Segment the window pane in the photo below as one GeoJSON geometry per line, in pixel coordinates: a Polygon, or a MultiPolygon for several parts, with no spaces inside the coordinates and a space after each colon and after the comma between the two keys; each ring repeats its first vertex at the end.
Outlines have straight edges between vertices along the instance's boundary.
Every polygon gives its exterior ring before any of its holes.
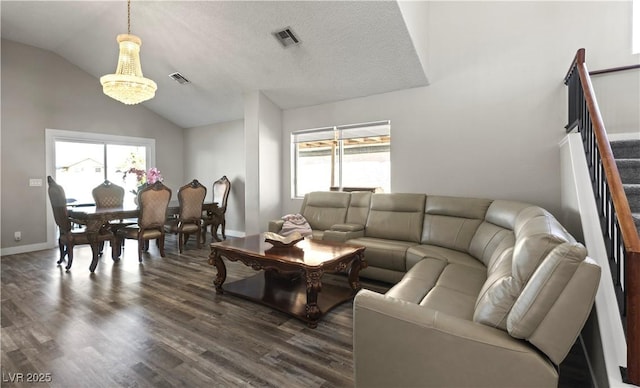
{"type": "Polygon", "coordinates": [[[72,142],[56,141],[55,145],[56,167],[56,181],[64,188],[67,199],[71,202],[73,199],[77,203],[94,203],[91,192],[94,187],[103,182],[104,178],[104,148],[103,144],[98,144],[78,142],[72,142]]]}
{"type": "Polygon", "coordinates": [[[344,148],[342,166],[342,187],[378,187],[382,188],[384,192],[390,192],[390,139],[387,135],[383,137],[363,138],[357,138],[345,140],[343,144],[344,148]]]}
{"type": "Polygon", "coordinates": [[[107,179],[116,184],[125,188],[125,203],[133,201],[134,194],[130,191],[137,189],[137,184],[135,174],[127,174],[125,180],[125,172],[131,168],[135,168],[146,171],[146,147],[142,146],[121,145],[107,144],[107,179]]]}
{"type": "Polygon", "coordinates": [[[390,120],[374,122],[292,132],[292,144],[295,148],[294,175],[294,197],[301,197],[311,191],[326,191],[335,186],[350,187],[364,187],[381,188],[386,192],[390,192],[390,120]]]}
{"type": "Polygon", "coordinates": [[[332,144],[332,140],[323,142],[314,142],[300,143],[296,144],[296,156],[295,196],[300,197],[311,191],[328,191],[332,185],[332,158],[336,162],[335,153],[335,148],[332,144]]]}

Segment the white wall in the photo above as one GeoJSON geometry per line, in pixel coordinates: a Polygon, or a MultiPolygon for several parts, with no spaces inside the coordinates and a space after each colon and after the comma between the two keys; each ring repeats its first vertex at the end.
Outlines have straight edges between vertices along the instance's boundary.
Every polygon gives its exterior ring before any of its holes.
{"type": "Polygon", "coordinates": [[[557,214],[560,208],[560,159],[558,144],[565,134],[566,116],[566,89],[562,81],[578,48],[585,47],[593,69],[634,60],[630,53],[630,2],[482,2],[431,2],[423,8],[429,56],[429,86],[303,108],[286,110],[283,115],[283,212],[299,211],[300,201],[290,199],[290,134],[293,130],[390,119],[392,137],[391,160],[391,191],[514,199],[538,204],[557,214]],[[576,9],[580,9],[578,22],[572,23],[576,9]]]}
{"type": "Polygon", "coordinates": [[[280,200],[282,196],[280,190],[282,179],[281,153],[282,111],[260,91],[245,93],[245,125],[246,185],[245,203],[246,207],[245,220],[245,228],[246,234],[254,234],[267,230],[268,221],[281,216],[281,205],[280,200]]]}
{"type": "MultiPolygon", "coordinates": [[[[635,69],[624,71],[593,76],[592,83],[603,118],[607,132],[610,134],[630,133],[631,132],[640,133],[640,69],[635,69]]],[[[598,70],[590,67],[589,70],[598,70]]],[[[627,66],[632,63],[626,63],[627,66]]]]}
{"type": "Polygon", "coordinates": [[[183,130],[147,109],[143,105],[127,106],[104,95],[98,79],[90,75],[51,52],[2,39],[1,50],[1,138],[1,248],[35,246],[47,243],[46,219],[48,198],[46,193],[45,148],[45,128],[132,136],[156,139],[156,166],[161,170],[168,186],[177,189],[184,181],[183,130]],[[43,187],[28,187],[29,178],[43,178],[43,187]],[[22,231],[22,242],[13,242],[13,231],[22,231]]]}
{"type": "Polygon", "coordinates": [[[282,210],[281,201],[282,195],[281,191],[282,173],[281,155],[282,145],[281,141],[282,127],[282,110],[277,106],[267,97],[261,93],[259,95],[259,120],[260,124],[259,165],[260,215],[259,221],[260,231],[267,231],[268,221],[282,217],[282,210]]]}
{"type": "Polygon", "coordinates": [[[212,190],[213,182],[224,175],[231,181],[231,189],[227,205],[226,222],[226,235],[244,234],[245,224],[245,163],[244,140],[244,120],[237,120],[228,122],[187,129],[184,132],[185,176],[187,180],[197,179],[208,188],[207,199],[212,201],[212,190]]]}

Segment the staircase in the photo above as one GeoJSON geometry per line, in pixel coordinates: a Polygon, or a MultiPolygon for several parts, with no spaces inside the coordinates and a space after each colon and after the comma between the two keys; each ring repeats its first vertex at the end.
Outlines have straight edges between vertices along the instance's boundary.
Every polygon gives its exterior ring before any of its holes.
{"type": "Polygon", "coordinates": [[[640,140],[621,140],[610,142],[612,149],[623,185],[637,230],[640,236],[640,140]]]}

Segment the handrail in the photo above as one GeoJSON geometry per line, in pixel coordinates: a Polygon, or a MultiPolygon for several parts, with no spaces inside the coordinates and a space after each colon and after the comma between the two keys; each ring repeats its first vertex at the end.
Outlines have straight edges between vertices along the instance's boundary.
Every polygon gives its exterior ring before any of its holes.
{"type": "Polygon", "coordinates": [[[636,64],[634,65],[630,65],[617,67],[598,70],[595,70],[588,73],[592,76],[597,75],[623,71],[635,69],[640,69],[640,64],[636,64]]]}
{"type": "Polygon", "coordinates": [[[605,126],[597,102],[585,61],[585,51],[582,47],[577,53],[565,78],[565,84],[569,86],[569,123],[566,128],[570,131],[577,126],[582,135],[595,194],[602,220],[603,232],[610,241],[609,252],[611,265],[615,267],[612,275],[623,296],[620,301],[622,313],[626,318],[627,357],[626,380],[634,385],[640,385],[640,238],[632,217],[630,208],[607,136],[605,126]],[[624,250],[621,258],[619,250],[624,250]],[[577,70],[578,78],[574,77],[577,70]]]}

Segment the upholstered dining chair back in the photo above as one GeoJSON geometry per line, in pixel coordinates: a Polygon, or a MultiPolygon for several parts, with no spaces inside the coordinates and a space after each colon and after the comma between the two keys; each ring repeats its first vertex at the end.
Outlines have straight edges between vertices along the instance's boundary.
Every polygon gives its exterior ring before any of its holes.
{"type": "Polygon", "coordinates": [[[218,208],[222,213],[226,212],[227,202],[231,187],[231,184],[226,175],[221,178],[213,183],[213,201],[218,203],[218,208]]]}
{"type": "Polygon", "coordinates": [[[140,211],[138,217],[138,224],[118,229],[116,233],[118,237],[118,248],[125,238],[138,240],[138,260],[142,263],[142,252],[148,250],[149,240],[155,239],[159,248],[161,257],[165,257],[164,244],[165,232],[164,227],[167,217],[167,210],[172,194],[171,189],[157,181],[157,182],[142,189],[138,193],[138,200],[140,211]]]}
{"type": "Polygon", "coordinates": [[[93,198],[97,208],[117,208],[123,206],[124,194],[124,189],[120,186],[114,184],[108,180],[105,180],[103,183],[93,189],[92,192],[93,198]]]}
{"type": "Polygon", "coordinates": [[[190,222],[199,225],[201,220],[202,208],[203,203],[206,196],[207,189],[196,178],[193,181],[186,185],[181,187],[178,192],[178,197],[180,209],[180,214],[179,216],[183,223],[190,222]]]}
{"type": "Polygon", "coordinates": [[[171,189],[164,185],[158,180],[154,185],[148,185],[138,193],[138,198],[140,209],[138,224],[141,228],[147,229],[155,227],[162,229],[167,217],[167,210],[172,194],[171,189]]]}
{"type": "Polygon", "coordinates": [[[169,219],[166,224],[165,231],[171,233],[178,234],[178,240],[179,252],[182,253],[184,245],[192,233],[196,235],[197,248],[201,248],[201,239],[202,209],[207,190],[198,180],[195,179],[188,184],[181,187],[178,192],[179,206],[179,214],[177,218],[169,219]]]}
{"type": "Polygon", "coordinates": [[[50,176],[47,177],[48,185],[48,193],[53,211],[55,221],[60,230],[60,234],[64,234],[70,232],[71,228],[71,222],[68,216],[67,208],[66,195],[62,186],[58,185],[56,181],[50,176]]]}

